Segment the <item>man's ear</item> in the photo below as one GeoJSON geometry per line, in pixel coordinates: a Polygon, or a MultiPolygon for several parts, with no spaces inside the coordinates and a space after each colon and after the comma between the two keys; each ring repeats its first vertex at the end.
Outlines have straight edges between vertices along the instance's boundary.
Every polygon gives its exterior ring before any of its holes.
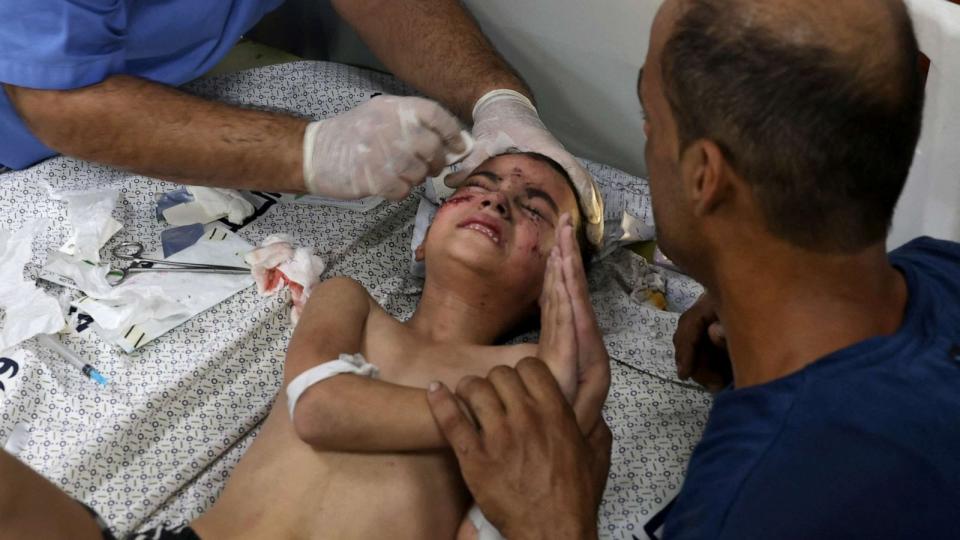
{"type": "Polygon", "coordinates": [[[422,262],[425,258],[425,254],[424,243],[421,243],[415,250],[414,255],[415,253],[415,262],[422,262]]]}
{"type": "Polygon", "coordinates": [[[727,198],[732,187],[726,174],[727,168],[726,158],[719,146],[713,141],[706,139],[700,139],[690,144],[683,152],[680,159],[680,172],[688,197],[691,202],[694,215],[703,216],[714,212],[727,198]]]}

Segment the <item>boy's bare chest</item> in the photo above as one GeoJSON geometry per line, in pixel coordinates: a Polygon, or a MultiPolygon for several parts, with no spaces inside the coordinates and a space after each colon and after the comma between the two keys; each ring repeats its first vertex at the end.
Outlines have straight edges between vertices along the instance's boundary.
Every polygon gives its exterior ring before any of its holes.
{"type": "Polygon", "coordinates": [[[536,345],[479,346],[470,344],[427,343],[415,337],[399,324],[395,325],[369,325],[364,338],[363,353],[368,361],[378,366],[383,380],[411,386],[424,387],[435,380],[454,381],[466,375],[484,376],[496,365],[515,365],[522,357],[535,354],[536,345]]]}

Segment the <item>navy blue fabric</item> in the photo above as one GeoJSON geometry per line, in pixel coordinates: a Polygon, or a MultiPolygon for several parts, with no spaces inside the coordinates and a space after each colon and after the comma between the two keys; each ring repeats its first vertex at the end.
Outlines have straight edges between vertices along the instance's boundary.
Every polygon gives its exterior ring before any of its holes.
{"type": "MultiPolygon", "coordinates": [[[[71,89],[95,84],[114,74],[128,74],[171,85],[179,85],[198,77],[213,67],[262,16],[279,6],[284,0],[0,0],[0,83],[38,89],[71,89]]],[[[23,169],[55,153],[34,137],[15,111],[5,92],[0,93],[0,163],[14,169],[23,169]]]]}
{"type": "Polygon", "coordinates": [[[686,481],[666,521],[664,538],[792,539],[825,538],[960,538],[960,369],[960,244],[921,237],[891,253],[890,259],[906,278],[910,298],[903,323],[897,334],[867,340],[830,355],[789,376],[759,386],[727,390],[717,395],[705,432],[690,460],[686,481]]]}

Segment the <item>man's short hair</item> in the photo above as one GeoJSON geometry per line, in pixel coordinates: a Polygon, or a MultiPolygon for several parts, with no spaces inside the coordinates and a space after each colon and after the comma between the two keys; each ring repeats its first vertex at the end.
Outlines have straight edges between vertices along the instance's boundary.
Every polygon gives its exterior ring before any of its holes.
{"type": "Polygon", "coordinates": [[[878,9],[887,9],[895,31],[876,34],[876,40],[886,41],[880,51],[892,51],[892,56],[862,64],[830,47],[816,43],[789,43],[789,37],[742,16],[751,2],[724,0],[689,0],[662,54],[663,89],[678,126],[681,150],[699,138],[716,141],[734,169],[751,185],[771,233],[797,246],[817,251],[854,252],[884,239],[910,167],[920,131],[923,102],[923,85],[918,65],[919,51],[910,18],[901,2],[878,3],[878,9]]]}

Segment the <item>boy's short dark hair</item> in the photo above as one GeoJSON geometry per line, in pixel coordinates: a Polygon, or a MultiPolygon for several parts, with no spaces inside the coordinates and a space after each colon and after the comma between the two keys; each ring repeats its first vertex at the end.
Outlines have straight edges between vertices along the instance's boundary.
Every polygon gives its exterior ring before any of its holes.
{"type": "MultiPolygon", "coordinates": [[[[877,6],[893,23],[892,41],[873,53],[890,56],[881,62],[860,63],[824,45],[789,43],[783,36],[743,15],[750,2],[732,0],[689,0],[661,56],[664,92],[678,125],[681,150],[698,138],[716,142],[735,170],[752,186],[771,233],[805,249],[832,252],[853,252],[885,239],[894,209],[907,177],[920,131],[923,102],[922,80],[918,67],[919,50],[909,16],[901,1],[877,2],[877,6]]],[[[866,48],[862,38],[856,45],[866,48]]]]}
{"type": "Polygon", "coordinates": [[[520,151],[511,150],[503,153],[507,155],[521,155],[547,164],[562,176],[566,181],[568,186],[572,191],[576,201],[579,214],[581,218],[579,224],[575,229],[576,238],[580,249],[582,261],[585,271],[589,269],[596,250],[594,246],[589,241],[587,237],[585,221],[587,215],[582,205],[580,195],[569,174],[564,167],[550,157],[536,152],[520,151]]]}

